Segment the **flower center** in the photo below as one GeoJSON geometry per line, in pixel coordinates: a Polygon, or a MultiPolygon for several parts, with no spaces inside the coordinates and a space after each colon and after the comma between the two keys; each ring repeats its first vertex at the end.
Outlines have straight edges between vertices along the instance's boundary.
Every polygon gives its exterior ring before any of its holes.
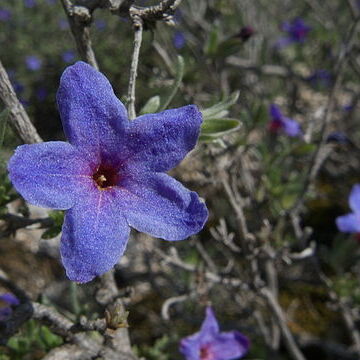
{"type": "Polygon", "coordinates": [[[117,184],[118,176],[117,172],[111,167],[102,165],[100,165],[96,172],[93,175],[93,179],[100,190],[106,190],[110,188],[111,188],[117,184]]]}
{"type": "Polygon", "coordinates": [[[208,345],[204,345],[200,350],[200,360],[214,360],[212,353],[211,353],[208,345]]]}

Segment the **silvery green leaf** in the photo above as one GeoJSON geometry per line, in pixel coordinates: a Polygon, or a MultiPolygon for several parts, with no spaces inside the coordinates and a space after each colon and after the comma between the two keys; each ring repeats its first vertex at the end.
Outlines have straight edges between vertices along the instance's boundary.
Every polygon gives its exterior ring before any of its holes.
{"type": "Polygon", "coordinates": [[[203,109],[202,112],[204,120],[209,118],[213,118],[215,117],[219,118],[227,115],[228,114],[227,110],[234,104],[235,104],[239,96],[240,93],[241,92],[237,91],[233,93],[228,97],[222,101],[206,109],[203,109]]]}
{"type": "Polygon", "coordinates": [[[160,106],[160,96],[156,95],[156,96],[151,97],[146,103],[140,111],[140,115],[151,113],[156,113],[158,110],[160,106]]]}
{"type": "Polygon", "coordinates": [[[220,134],[227,133],[231,131],[233,131],[239,128],[241,124],[239,120],[230,118],[211,118],[204,121],[203,122],[201,128],[201,135],[207,135],[220,134]]]}

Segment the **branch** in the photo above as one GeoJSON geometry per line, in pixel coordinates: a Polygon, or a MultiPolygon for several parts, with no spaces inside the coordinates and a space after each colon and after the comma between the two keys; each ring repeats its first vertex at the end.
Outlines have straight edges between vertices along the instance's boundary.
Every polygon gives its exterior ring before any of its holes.
{"type": "Polygon", "coordinates": [[[87,7],[83,6],[74,6],[70,0],[61,0],[63,7],[68,19],[71,31],[74,37],[76,44],[78,52],[81,58],[88,63],[98,70],[98,66],[96,58],[93,50],[90,35],[91,12],[87,7]]]}
{"type": "Polygon", "coordinates": [[[128,91],[128,111],[130,120],[136,118],[135,103],[135,99],[136,83],[138,64],[140,51],[142,40],[143,26],[143,22],[142,18],[137,15],[133,15],[132,18],[134,30],[134,47],[130,71],[130,75],[128,91]]]}
{"type": "Polygon", "coordinates": [[[9,111],[10,123],[11,126],[21,139],[25,143],[38,143],[42,141],[40,136],[32,123],[29,118],[24,108],[18,99],[11,83],[5,69],[0,60],[0,97],[9,111]]]}
{"type": "Polygon", "coordinates": [[[289,352],[295,360],[306,360],[304,356],[297,345],[291,332],[287,325],[285,317],[280,305],[272,292],[267,288],[265,287],[261,289],[261,293],[264,297],[268,305],[272,311],[274,316],[275,317],[280,328],[287,348],[289,352]]]}
{"type": "Polygon", "coordinates": [[[291,214],[298,213],[304,201],[305,196],[312,185],[327,156],[324,156],[324,148],[328,134],[328,129],[332,119],[332,114],[337,93],[340,86],[344,67],[354,44],[360,21],[360,17],[358,17],[351,26],[346,38],[343,48],[340,49],[335,68],[335,77],[333,85],[330,91],[324,116],[319,133],[321,134],[321,139],[313,156],[309,167],[304,185],[300,195],[297,201],[293,207],[289,212],[291,214]]]}

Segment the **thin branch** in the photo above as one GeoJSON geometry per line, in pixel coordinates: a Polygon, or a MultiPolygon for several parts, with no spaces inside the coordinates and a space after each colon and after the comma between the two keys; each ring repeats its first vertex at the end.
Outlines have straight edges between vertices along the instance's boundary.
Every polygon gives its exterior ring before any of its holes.
{"type": "Polygon", "coordinates": [[[322,137],[312,158],[304,185],[300,195],[297,201],[289,213],[297,213],[300,209],[304,201],[305,196],[312,185],[323,163],[327,157],[324,153],[323,149],[326,144],[326,139],[328,135],[328,129],[330,124],[331,124],[334,105],[337,93],[341,83],[343,71],[345,65],[353,46],[360,22],[360,17],[358,17],[351,26],[342,49],[340,49],[335,68],[335,79],[329,95],[325,112],[322,124],[321,123],[320,133],[322,137]]]}
{"type": "Polygon", "coordinates": [[[19,101],[7,74],[5,69],[0,60],[0,97],[6,107],[9,111],[10,125],[18,135],[24,143],[38,143],[42,141],[42,140],[36,129],[30,120],[23,106],[19,101]]]}
{"type": "Polygon", "coordinates": [[[133,16],[134,36],[134,47],[130,71],[130,75],[128,91],[128,102],[129,100],[128,107],[129,119],[131,120],[136,117],[135,104],[135,100],[136,82],[138,66],[140,50],[142,41],[143,26],[143,22],[141,17],[135,15],[133,16]]]}
{"type": "Polygon", "coordinates": [[[297,345],[291,332],[287,324],[285,316],[283,312],[279,303],[274,295],[268,288],[264,287],[261,291],[261,293],[264,297],[273,313],[281,330],[286,346],[289,352],[295,360],[306,360],[304,356],[301,351],[297,345]]]}
{"type": "Polygon", "coordinates": [[[71,31],[74,37],[78,52],[81,58],[85,61],[91,65],[96,69],[99,69],[97,62],[92,46],[90,35],[90,30],[91,14],[88,8],[81,6],[73,6],[70,0],[61,0],[63,7],[68,19],[71,31]]]}
{"type": "Polygon", "coordinates": [[[171,306],[177,303],[183,302],[190,298],[195,294],[193,293],[189,294],[185,294],[180,296],[172,297],[166,300],[163,304],[161,310],[161,315],[164,320],[170,320],[169,310],[171,306]]]}
{"type": "Polygon", "coordinates": [[[157,5],[145,7],[136,6],[134,5],[130,7],[130,17],[132,13],[136,13],[137,16],[141,17],[143,21],[155,21],[159,20],[172,21],[172,17],[176,9],[180,4],[182,0],[163,0],[157,5]]]}

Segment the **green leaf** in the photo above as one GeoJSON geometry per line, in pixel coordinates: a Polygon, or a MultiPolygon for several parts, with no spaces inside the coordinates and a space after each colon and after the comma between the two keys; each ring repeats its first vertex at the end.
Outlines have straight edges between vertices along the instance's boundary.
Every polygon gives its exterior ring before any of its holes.
{"type": "Polygon", "coordinates": [[[214,27],[211,31],[209,35],[208,41],[206,43],[204,51],[207,56],[212,56],[216,55],[217,50],[218,46],[218,37],[219,29],[216,27],[214,27]]]}
{"type": "Polygon", "coordinates": [[[156,113],[158,110],[160,106],[160,98],[157,94],[156,96],[151,97],[146,103],[140,111],[140,115],[152,113],[156,113]]]}
{"type": "Polygon", "coordinates": [[[201,129],[201,135],[210,135],[227,133],[231,131],[233,131],[239,128],[241,124],[239,120],[230,118],[213,118],[205,120],[202,124],[201,129]]]}
{"type": "Polygon", "coordinates": [[[177,61],[176,76],[174,85],[172,90],[168,97],[165,101],[164,103],[158,111],[162,111],[166,109],[169,105],[175,96],[181,84],[184,74],[185,66],[185,62],[183,57],[179,55],[177,57],[177,61]]]}
{"type": "Polygon", "coordinates": [[[218,57],[227,57],[236,53],[241,49],[243,45],[243,41],[241,39],[234,37],[233,37],[224,41],[219,44],[215,55],[218,57]]]}
{"type": "Polygon", "coordinates": [[[5,132],[8,119],[9,111],[7,108],[0,113],[0,147],[2,146],[4,139],[5,132]]]}
{"type": "Polygon", "coordinates": [[[293,149],[293,154],[298,156],[302,156],[311,154],[316,149],[316,145],[314,144],[308,144],[304,143],[297,146],[293,149]]]}
{"type": "Polygon", "coordinates": [[[201,110],[204,120],[206,120],[210,118],[220,118],[226,116],[228,113],[227,109],[228,110],[231,106],[235,104],[238,99],[240,92],[236,91],[233,93],[228,97],[222,101],[206,109],[201,110]]]}
{"type": "Polygon", "coordinates": [[[62,211],[53,211],[49,213],[49,217],[51,217],[53,221],[53,225],[42,234],[42,239],[51,239],[58,235],[61,232],[64,219],[64,212],[62,211]]]}
{"type": "Polygon", "coordinates": [[[52,333],[49,328],[45,326],[41,326],[40,331],[40,337],[43,343],[47,349],[50,349],[61,345],[63,342],[62,338],[52,333]]]}

